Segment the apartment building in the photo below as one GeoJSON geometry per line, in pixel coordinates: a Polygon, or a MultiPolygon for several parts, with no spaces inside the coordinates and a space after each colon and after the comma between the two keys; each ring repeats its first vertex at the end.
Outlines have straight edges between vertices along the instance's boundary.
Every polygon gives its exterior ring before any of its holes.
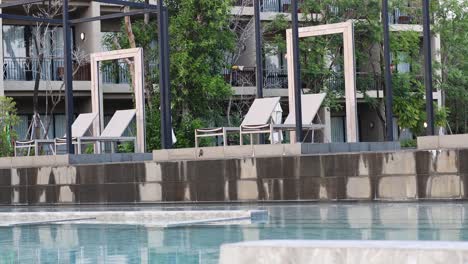
{"type": "MultiPolygon", "coordinates": [[[[32,36],[37,33],[37,26],[18,21],[3,19],[1,39],[3,77],[0,81],[0,93],[14,98],[17,103],[21,121],[17,128],[20,138],[25,138],[27,130],[33,114],[32,104],[33,88],[35,84],[34,75],[39,61],[33,55],[35,46],[32,36]]],[[[43,63],[39,92],[41,112],[46,113],[45,107],[50,106],[60,93],[63,70],[63,40],[61,30],[56,30],[51,37],[52,41],[45,46],[47,50],[43,63]]],[[[116,62],[115,64],[102,68],[102,88],[104,92],[104,107],[106,116],[111,116],[116,109],[132,108],[131,94],[124,62],[116,62]]],[[[236,63],[235,69],[227,69],[224,73],[226,79],[233,87],[236,96],[240,98],[255,97],[256,85],[255,38],[253,32],[245,43],[245,48],[236,63]]],[[[87,54],[104,50],[101,41],[103,34],[120,30],[120,20],[106,20],[82,24],[73,27],[72,42],[75,49],[87,54]]],[[[283,54],[264,54],[264,96],[281,96],[286,107],[288,90],[287,62],[283,54]]],[[[364,101],[362,95],[358,94],[358,128],[360,141],[384,141],[382,125],[377,115],[364,101]]],[[[88,63],[82,63],[74,76],[75,113],[91,111],[90,86],[90,67],[88,63]]],[[[102,15],[121,11],[119,7],[87,0],[73,0],[70,4],[70,17],[76,18],[102,15]]],[[[364,65],[356,72],[357,86],[367,85],[368,95],[377,98],[383,98],[383,76],[371,76],[364,65]]],[[[287,18],[292,0],[262,0],[261,5],[261,19],[264,23],[272,20],[279,14],[283,13],[287,18]]],[[[422,27],[418,20],[397,10],[393,10],[390,15],[392,31],[412,30],[421,33],[421,50],[422,48],[422,27]]],[[[63,136],[65,129],[64,103],[62,99],[52,115],[43,118],[50,118],[52,126],[49,131],[49,137],[63,136]]],[[[330,140],[334,142],[346,142],[345,119],[345,112],[331,112],[332,135],[330,140]]],[[[232,15],[239,15],[248,20],[254,15],[253,5],[238,0],[232,11],[232,15]]],[[[331,80],[326,83],[336,89],[344,89],[343,78],[339,74],[331,80]]],[[[435,35],[432,40],[434,56],[438,60],[438,50],[440,46],[440,39],[435,35]]],[[[3,13],[27,14],[22,7],[4,9],[3,13]]],[[[409,70],[410,65],[402,63],[394,66],[401,72],[409,70]]],[[[441,103],[441,91],[434,91],[434,99],[441,103]]],[[[395,125],[395,135],[400,134],[395,125]]],[[[12,0],[2,0],[7,2],[12,0]]]]}

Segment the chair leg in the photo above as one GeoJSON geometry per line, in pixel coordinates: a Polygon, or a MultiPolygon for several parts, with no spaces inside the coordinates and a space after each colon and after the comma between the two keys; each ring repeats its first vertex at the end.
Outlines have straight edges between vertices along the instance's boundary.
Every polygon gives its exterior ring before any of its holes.
{"type": "Polygon", "coordinates": [[[243,135],[241,131],[240,133],[240,144],[242,147],[243,143],[243,135]]]}
{"type": "Polygon", "coordinates": [[[79,155],[83,154],[80,152],[82,152],[81,141],[79,137],[77,140],[77,151],[78,155],[79,155]]]}
{"type": "Polygon", "coordinates": [[[274,126],[270,125],[270,138],[271,138],[270,142],[271,144],[275,144],[274,137],[274,132],[273,127],[274,126]]]}
{"type": "Polygon", "coordinates": [[[37,141],[36,140],[34,144],[35,156],[39,156],[39,145],[37,141]]]}
{"type": "Polygon", "coordinates": [[[225,129],[223,129],[223,146],[227,146],[227,133],[225,129]]]}

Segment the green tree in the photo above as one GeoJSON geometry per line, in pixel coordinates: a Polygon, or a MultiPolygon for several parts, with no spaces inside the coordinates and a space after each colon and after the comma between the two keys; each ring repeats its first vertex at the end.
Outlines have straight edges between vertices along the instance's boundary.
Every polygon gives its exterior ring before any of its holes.
{"type": "Polygon", "coordinates": [[[438,5],[434,5],[436,21],[434,31],[440,34],[441,42],[441,48],[440,52],[441,60],[441,65],[436,65],[436,69],[441,73],[438,77],[438,84],[446,96],[445,102],[449,109],[443,113],[448,117],[450,131],[454,133],[468,133],[468,34],[468,2],[456,0],[446,0],[438,2],[438,5]]]}
{"type": "Polygon", "coordinates": [[[0,96],[0,130],[1,128],[0,135],[0,157],[11,156],[13,153],[13,146],[12,142],[16,139],[16,133],[13,128],[19,121],[17,115],[16,104],[11,97],[0,96]]]}
{"type": "MultiPolygon", "coordinates": [[[[176,147],[193,147],[194,141],[194,129],[204,126],[213,126],[222,125],[224,121],[223,115],[225,102],[232,94],[232,89],[224,80],[221,74],[225,64],[225,54],[235,47],[233,32],[229,30],[230,12],[233,2],[229,0],[216,1],[208,0],[174,0],[165,2],[169,11],[170,57],[170,67],[172,112],[173,124],[177,139],[176,147]]],[[[157,43],[157,21],[134,21],[131,27],[136,45],[145,49],[145,60],[149,60],[157,65],[158,52],[157,43]]],[[[147,89],[148,100],[147,105],[147,149],[160,149],[160,136],[159,89],[147,89]]],[[[121,33],[110,35],[105,38],[104,44],[113,49],[131,47],[131,40],[129,31],[123,24],[121,33]]],[[[153,87],[158,87],[158,67],[150,67],[150,79],[146,82],[153,87]]]]}

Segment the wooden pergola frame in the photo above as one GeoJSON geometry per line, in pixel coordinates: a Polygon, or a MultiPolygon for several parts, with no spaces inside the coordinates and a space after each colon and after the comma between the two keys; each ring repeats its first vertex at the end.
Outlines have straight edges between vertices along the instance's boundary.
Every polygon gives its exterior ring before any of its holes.
{"type": "MultiPolygon", "coordinates": [[[[336,34],[342,34],[343,38],[344,54],[344,67],[345,89],[346,111],[346,124],[347,142],[358,142],[357,117],[356,86],[354,39],[354,27],[352,19],[346,22],[299,28],[299,38],[329,35],[336,34]]],[[[293,42],[292,29],[288,29],[286,33],[287,51],[288,82],[289,96],[289,109],[290,113],[295,113],[295,93],[296,89],[294,82],[294,63],[300,63],[293,60],[293,42]]],[[[295,137],[291,137],[292,141],[295,137]]]]}
{"type": "MultiPolygon", "coordinates": [[[[96,136],[100,135],[104,127],[103,94],[102,89],[99,89],[102,78],[101,77],[99,63],[103,61],[126,59],[132,59],[134,64],[135,78],[133,81],[133,89],[135,97],[136,117],[136,133],[137,143],[135,147],[135,153],[145,153],[145,106],[144,83],[143,48],[134,48],[132,49],[128,49],[94,53],[90,55],[91,73],[91,89],[92,111],[94,113],[98,113],[98,119],[96,119],[93,126],[94,134],[96,136]]],[[[97,147],[101,147],[99,143],[97,147]]]]}

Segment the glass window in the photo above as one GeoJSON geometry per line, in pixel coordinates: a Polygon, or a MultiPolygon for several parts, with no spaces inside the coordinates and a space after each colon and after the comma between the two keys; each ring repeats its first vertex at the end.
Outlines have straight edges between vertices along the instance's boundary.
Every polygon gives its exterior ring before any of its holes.
{"type": "Polygon", "coordinates": [[[3,28],[3,53],[4,57],[9,57],[13,58],[20,57],[26,57],[25,38],[25,26],[18,26],[4,25],[3,28]]]}
{"type": "Polygon", "coordinates": [[[40,43],[43,47],[41,51],[44,55],[41,71],[41,75],[42,79],[53,80],[61,80],[62,78],[64,64],[63,59],[63,48],[64,44],[62,27],[44,27],[9,25],[3,25],[3,43],[4,65],[4,79],[13,80],[34,80],[34,74],[39,68],[39,63],[37,59],[38,50],[36,46],[40,43]]]}
{"type": "Polygon", "coordinates": [[[54,127],[55,137],[59,137],[60,138],[65,136],[66,134],[66,116],[62,114],[56,114],[58,115],[54,115],[54,127]]]}
{"type": "Polygon", "coordinates": [[[29,123],[29,119],[28,115],[18,115],[19,120],[18,124],[13,127],[13,128],[16,132],[17,140],[23,140],[27,139],[28,133],[29,123]]]}
{"type": "Polygon", "coordinates": [[[331,141],[334,142],[345,142],[345,117],[331,117],[331,131],[332,137],[331,141]]]}

